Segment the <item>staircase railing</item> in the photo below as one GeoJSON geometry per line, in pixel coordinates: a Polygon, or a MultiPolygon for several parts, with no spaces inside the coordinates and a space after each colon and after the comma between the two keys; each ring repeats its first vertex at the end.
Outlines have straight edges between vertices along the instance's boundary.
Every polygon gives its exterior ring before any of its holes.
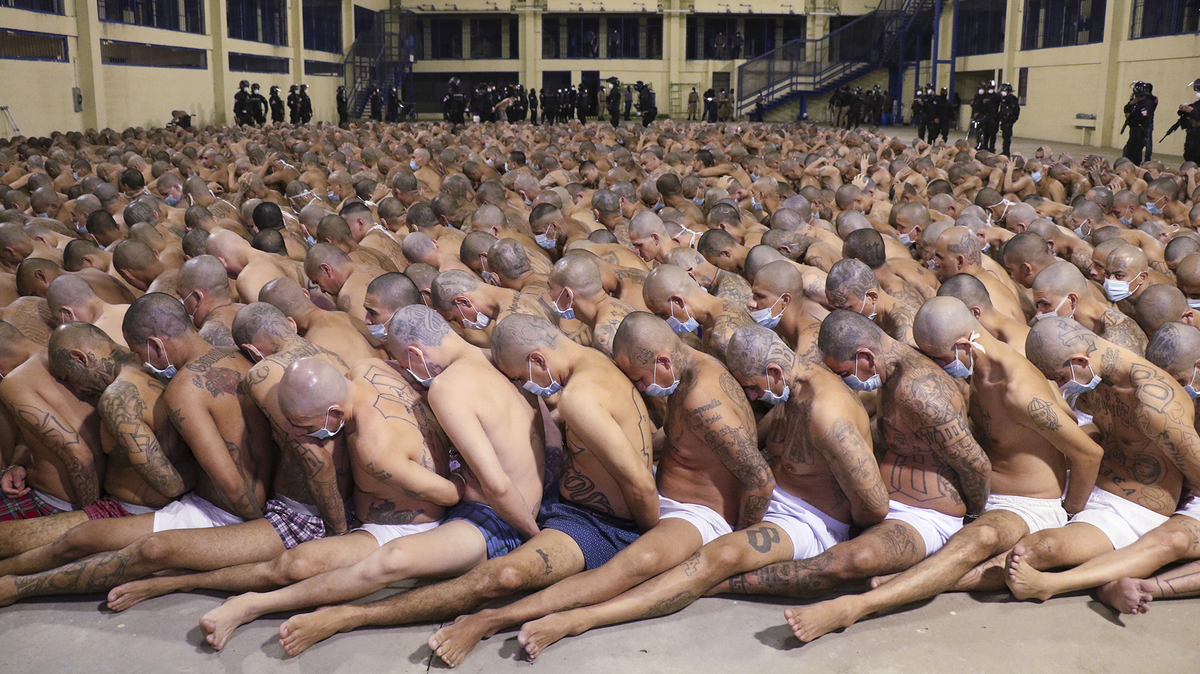
{"type": "Polygon", "coordinates": [[[416,57],[410,39],[410,23],[411,11],[393,8],[381,11],[371,30],[359,35],[349,48],[344,59],[344,83],[350,103],[350,117],[362,117],[365,109],[369,103],[372,89],[376,87],[383,88],[394,85],[402,92],[412,70],[412,65],[416,57]]]}
{"type": "Polygon", "coordinates": [[[760,93],[770,103],[776,104],[800,94],[819,95],[897,60],[907,39],[937,0],[880,0],[878,8],[815,40],[803,38],[791,41],[761,56],[747,61],[738,68],[738,112],[743,113],[752,108],[760,93]]]}

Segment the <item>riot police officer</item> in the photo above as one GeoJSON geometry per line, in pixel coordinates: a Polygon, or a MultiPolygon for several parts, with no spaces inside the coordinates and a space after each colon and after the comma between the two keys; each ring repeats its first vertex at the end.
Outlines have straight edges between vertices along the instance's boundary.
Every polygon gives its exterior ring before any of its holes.
{"type": "Polygon", "coordinates": [[[1015,95],[1010,83],[1004,82],[1000,88],[1000,102],[998,110],[998,117],[1002,141],[1002,154],[1010,156],[1013,125],[1019,118],[1020,112],[1019,100],[1015,95]]]}
{"type": "Polygon", "coordinates": [[[988,80],[986,96],[983,102],[982,137],[981,144],[982,148],[994,153],[996,144],[996,138],[999,128],[999,117],[1000,97],[997,93],[994,80],[988,80]]]}
{"type": "Polygon", "coordinates": [[[261,126],[266,123],[267,99],[260,93],[260,85],[254,82],[251,86],[251,93],[249,99],[249,106],[250,112],[253,122],[256,126],[261,126]]]}
{"type": "MultiPolygon", "coordinates": [[[[349,101],[345,86],[342,85],[337,88],[336,103],[338,118],[338,126],[344,128],[348,123],[348,103],[349,101]]],[[[282,118],[282,109],[280,113],[282,118]]]]}
{"type": "Polygon", "coordinates": [[[313,113],[311,99],[308,93],[308,84],[301,84],[299,93],[300,103],[300,120],[301,124],[306,124],[310,123],[313,113]]]}
{"type": "Polygon", "coordinates": [[[457,77],[452,77],[449,81],[449,90],[443,101],[443,112],[445,121],[456,125],[464,123],[464,114],[466,107],[466,100],[461,91],[461,80],[457,77]]]}
{"type": "Polygon", "coordinates": [[[643,84],[639,83],[638,109],[642,116],[643,127],[648,127],[654,120],[657,116],[656,95],[651,86],[647,84],[643,84]]]}
{"type": "Polygon", "coordinates": [[[290,86],[287,104],[289,111],[289,120],[291,124],[296,125],[300,123],[301,109],[301,101],[299,93],[299,86],[295,84],[290,86]]]}
{"type": "Polygon", "coordinates": [[[911,105],[912,123],[916,128],[918,138],[924,141],[926,138],[926,131],[928,124],[929,107],[925,97],[925,93],[923,89],[919,88],[915,92],[913,101],[911,105]]]}
{"type": "Polygon", "coordinates": [[[936,99],[937,118],[939,123],[937,128],[932,131],[932,135],[931,142],[937,135],[941,135],[943,142],[948,142],[948,134],[953,117],[954,111],[953,105],[949,97],[947,88],[942,87],[936,99]]]}
{"type": "MultiPolygon", "coordinates": [[[[279,95],[280,88],[274,84],[270,90],[269,106],[270,104],[272,122],[277,123],[281,123],[285,120],[284,111],[284,104],[279,95]]],[[[344,87],[339,88],[344,90],[344,87]]]]}
{"type": "Polygon", "coordinates": [[[622,97],[618,79],[614,77],[608,80],[612,86],[607,96],[606,105],[609,117],[614,128],[620,125],[620,112],[622,97]]]}
{"type": "Polygon", "coordinates": [[[1184,160],[1200,163],[1200,77],[1191,82],[1190,86],[1195,94],[1196,103],[1181,105],[1178,112],[1186,134],[1183,153],[1184,160]]]}
{"type": "Polygon", "coordinates": [[[530,88],[528,97],[530,120],[533,125],[537,126],[539,122],[538,115],[538,111],[539,103],[537,90],[530,88]]]}
{"type": "Polygon", "coordinates": [[[1143,161],[1147,135],[1151,128],[1152,120],[1152,110],[1149,98],[1149,89],[1144,81],[1134,81],[1131,86],[1133,91],[1129,102],[1124,106],[1125,124],[1128,128],[1128,138],[1122,154],[1139,166],[1143,161]]]}
{"type": "Polygon", "coordinates": [[[248,125],[252,123],[252,117],[250,109],[250,95],[248,91],[249,83],[247,80],[243,80],[239,83],[239,87],[234,97],[234,104],[233,108],[235,120],[237,125],[248,125]]]}

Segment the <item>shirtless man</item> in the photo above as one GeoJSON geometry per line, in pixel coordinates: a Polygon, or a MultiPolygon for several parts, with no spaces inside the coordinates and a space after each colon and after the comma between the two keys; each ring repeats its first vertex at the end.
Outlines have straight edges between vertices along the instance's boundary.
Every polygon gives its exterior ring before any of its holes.
{"type": "Polygon", "coordinates": [[[751,317],[759,325],[775,331],[797,354],[814,362],[818,361],[817,342],[820,322],[809,310],[810,305],[820,312],[822,319],[828,312],[806,298],[802,290],[802,276],[794,266],[783,260],[777,260],[762,267],[755,276],[751,299],[747,306],[751,317]]]}
{"type": "Polygon", "coordinates": [[[990,335],[1024,355],[1026,338],[1029,332],[1028,325],[996,310],[992,305],[985,285],[975,277],[968,274],[956,274],[941,285],[938,291],[938,297],[954,297],[962,301],[978,322],[990,335]]]}
{"type": "MultiPolygon", "coordinates": [[[[555,314],[539,300],[510,289],[485,284],[467,272],[452,270],[438,275],[431,286],[431,306],[448,321],[460,322],[465,330],[474,331],[473,340],[489,340],[493,323],[510,313],[524,313],[552,320],[555,314]]],[[[475,344],[482,347],[487,344],[475,344]]]]}
{"type": "Polygon", "coordinates": [[[825,280],[825,296],[832,308],[853,311],[863,315],[883,329],[891,338],[911,346],[915,345],[912,335],[912,324],[916,309],[891,296],[882,290],[875,275],[868,266],[856,259],[844,259],[834,264],[825,280]]]}
{"type": "Polygon", "coordinates": [[[1046,219],[1036,219],[1029,224],[1026,231],[1037,234],[1046,241],[1050,252],[1057,257],[1074,265],[1086,274],[1092,263],[1093,247],[1083,238],[1074,234],[1046,219]]]}
{"type": "Polygon", "coordinates": [[[549,278],[550,295],[554,298],[552,307],[561,318],[571,317],[578,320],[588,327],[592,335],[591,346],[607,356],[612,358],[612,341],[622,320],[637,309],[604,292],[601,273],[592,256],[588,255],[565,255],[554,266],[549,278]]]}
{"type": "MultiPolygon", "coordinates": [[[[501,588],[483,588],[487,600],[504,594],[504,588],[538,589],[585,570],[597,569],[659,522],[659,502],[652,472],[651,423],[644,404],[631,383],[611,361],[588,348],[576,345],[544,320],[515,313],[501,320],[493,336],[493,354],[501,371],[540,396],[561,392],[556,408],[566,427],[567,452],[560,489],[563,500],[542,512],[542,531],[513,553],[481,567],[442,589],[452,597],[484,579],[510,576],[501,588]],[[544,376],[549,385],[538,383],[544,376]]],[[[480,638],[493,634],[499,629],[527,618],[518,610],[501,618],[494,613],[463,617],[455,625],[432,636],[430,646],[447,663],[456,667],[480,638]]],[[[479,588],[463,593],[473,597],[479,588]]]]}
{"type": "Polygon", "coordinates": [[[1200,485],[1200,439],[1194,426],[1194,406],[1188,393],[1166,372],[1132,352],[1100,338],[1074,322],[1060,317],[1039,322],[1031,331],[1028,346],[1029,358],[1048,379],[1060,384],[1068,398],[1089,390],[1101,409],[1095,420],[1101,428],[1105,452],[1097,481],[1085,508],[1064,527],[1038,532],[1022,539],[1007,557],[1007,584],[1018,598],[1046,598],[1063,587],[1082,588],[1119,577],[1104,571],[1114,558],[1102,554],[1126,548],[1157,527],[1166,527],[1166,533],[1194,537],[1198,527],[1191,502],[1177,509],[1184,482],[1200,485]],[[1093,565],[1077,574],[1048,579],[1034,571],[1080,565],[1093,559],[1093,565]],[[1084,367],[1091,376],[1087,384],[1075,379],[1084,367]]]}
{"type": "Polygon", "coordinates": [[[104,519],[144,514],[165,506],[195,485],[195,461],[170,422],[163,384],[145,371],[133,353],[118,345],[95,326],[69,322],[55,331],[48,351],[50,370],[57,380],[77,390],[82,397],[98,396],[97,407],[105,432],[101,437],[105,456],[104,497],[75,513],[48,517],[38,535],[49,534],[52,522],[58,530],[53,544],[25,546],[28,551],[0,563],[0,576],[32,573],[64,564],[105,546],[94,539],[108,535],[104,519]]]}
{"type": "MultiPolygon", "coordinates": [[[[370,594],[401,578],[463,573],[486,560],[504,555],[538,533],[535,517],[542,494],[542,423],[539,416],[512,384],[486,360],[481,351],[454,335],[448,324],[429,309],[416,305],[401,309],[389,324],[389,344],[413,378],[430,388],[429,406],[465,464],[457,479],[464,485],[456,488],[462,500],[444,514],[443,523],[435,529],[384,542],[352,565],[332,570],[264,595],[246,595],[232,600],[211,616],[213,634],[226,634],[241,623],[267,612],[348,601],[370,594]],[[471,389],[473,405],[465,405],[460,392],[471,389]],[[431,556],[430,549],[444,554],[431,556]]],[[[358,608],[348,605],[293,617],[280,628],[282,646],[293,655],[344,627],[340,617],[358,608]]]]}
{"type": "Polygon", "coordinates": [[[743,277],[720,269],[710,263],[698,252],[693,248],[680,246],[672,250],[667,257],[667,263],[684,269],[701,288],[709,294],[739,305],[746,305],[750,298],[750,285],[743,277]]]}
{"type": "Polygon", "coordinates": [[[1165,324],[1176,322],[1192,325],[1197,324],[1196,311],[1189,306],[1186,297],[1175,285],[1157,284],[1151,286],[1144,291],[1138,301],[1134,316],[1135,320],[1151,341],[1157,330],[1165,324]]]}
{"type": "Polygon", "coordinates": [[[339,355],[345,363],[350,364],[368,358],[378,358],[384,355],[384,350],[372,346],[370,332],[364,323],[344,312],[324,310],[313,304],[303,289],[291,279],[281,277],[268,282],[259,293],[260,301],[273,305],[287,316],[295,324],[296,332],[309,341],[339,355]]]}
{"type": "MultiPolygon", "coordinates": [[[[344,252],[330,244],[318,243],[310,249],[304,263],[304,274],[325,293],[336,300],[336,307],[362,322],[365,318],[365,313],[362,307],[367,287],[372,280],[386,272],[378,268],[357,264],[344,252]]],[[[293,278],[299,285],[303,280],[293,278]]]]}
{"type": "MultiPolygon", "coordinates": [[[[1099,555],[1071,569],[1057,573],[1041,572],[1026,564],[1014,565],[1009,571],[1008,584],[1018,598],[1044,600],[1056,595],[1096,587],[1099,600],[1126,614],[1146,613],[1154,598],[1195,596],[1194,576],[1197,565],[1193,562],[1144,580],[1157,570],[1173,562],[1194,560],[1200,557],[1200,550],[1196,546],[1196,534],[1200,529],[1200,514],[1194,497],[1189,496],[1169,519],[1140,537],[1128,546],[1099,555]]],[[[1170,323],[1162,327],[1151,340],[1146,359],[1162,368],[1192,396],[1195,372],[1200,356],[1200,331],[1180,323],[1170,323]]]]}
{"type": "Polygon", "coordinates": [[[870,614],[913,603],[948,590],[978,565],[1004,553],[1025,535],[1064,525],[1069,515],[1082,510],[1093,485],[1103,451],[1075,422],[1049,382],[1017,351],[988,334],[960,301],[946,296],[928,301],[918,313],[914,329],[920,348],[949,372],[966,373],[971,383],[970,414],[992,465],[992,488],[982,515],[953,535],[942,549],[897,576],[875,580],[872,591],[859,595],[848,595],[793,611],[799,638],[808,642],[830,631],[847,627],[870,614]],[[1072,472],[1069,487],[1066,480],[1067,467],[1072,472]]]}
{"type": "Polygon", "coordinates": [[[604,603],[555,614],[524,625],[519,640],[531,658],[562,637],[579,634],[598,626],[665,615],[681,610],[729,576],[777,562],[811,558],[848,539],[851,526],[867,529],[880,523],[888,512],[887,491],[872,454],[867,413],[838,378],[815,362],[801,359],[775,335],[761,326],[739,328],[724,354],[734,376],[752,398],[782,407],[783,416],[776,421],[767,440],[767,449],[772,453],[776,486],[762,522],[744,531],[726,534],[707,544],[680,565],[604,603]]]}
{"type": "Polygon", "coordinates": [[[1071,264],[1057,261],[1035,276],[1032,289],[1039,320],[1057,315],[1072,318],[1088,330],[1108,341],[1139,354],[1144,352],[1148,339],[1134,320],[1111,305],[1100,302],[1091,296],[1087,279],[1071,264]]]}
{"type": "Polygon", "coordinates": [[[233,301],[228,275],[220,260],[210,255],[202,255],[186,261],[181,268],[176,286],[185,308],[203,338],[214,345],[229,347],[234,346],[231,335],[232,323],[238,311],[245,305],[233,301]]]}
{"type": "MultiPolygon", "coordinates": [[[[860,314],[839,309],[822,322],[818,344],[826,365],[856,391],[880,390],[878,424],[885,447],[879,466],[889,491],[889,511],[883,522],[811,559],[776,564],[733,578],[717,587],[722,593],[777,594],[806,598],[829,591],[846,581],[902,571],[939,550],[950,536],[961,529],[963,515],[982,515],[989,492],[990,462],[968,429],[966,404],[949,375],[913,349],[894,340],[860,314]]],[[[784,612],[798,639],[805,636],[799,609],[784,612]]]]}
{"type": "Polygon", "coordinates": [[[633,249],[639,257],[648,263],[662,263],[666,261],[666,256],[678,245],[671,239],[661,218],[652,211],[644,211],[637,215],[630,221],[629,230],[630,239],[633,249]]]}
{"type": "Polygon", "coordinates": [[[584,255],[592,259],[600,270],[602,285],[606,293],[613,297],[622,301],[640,311],[648,311],[644,304],[643,293],[644,282],[649,272],[640,268],[617,265],[586,250],[571,250],[563,255],[584,255]]]}
{"type": "Polygon", "coordinates": [[[238,296],[243,302],[258,301],[258,294],[263,285],[278,277],[290,278],[300,284],[305,282],[304,271],[299,264],[285,257],[256,250],[249,243],[232,232],[220,231],[211,234],[206,243],[208,252],[222,262],[230,278],[236,280],[234,285],[238,296]]]}
{"type": "MultiPolygon", "coordinates": [[[[557,295],[551,292],[547,272],[536,271],[531,264],[530,257],[518,241],[511,239],[499,239],[489,249],[487,259],[489,269],[499,281],[500,286],[518,291],[523,295],[539,300],[541,304],[552,305],[557,295]]],[[[574,341],[585,345],[591,342],[590,330],[573,317],[568,317],[566,311],[555,311],[554,324],[574,341]]]]}
{"type": "Polygon", "coordinates": [[[697,242],[697,250],[711,263],[723,270],[733,273],[741,273],[750,247],[740,244],[727,232],[721,229],[706,231],[697,242]]]}
{"type": "Polygon", "coordinates": [[[124,333],[133,353],[155,373],[169,380],[165,394],[171,420],[201,467],[196,489],[155,513],[107,520],[104,549],[111,550],[38,574],[0,578],[0,604],[31,596],[86,593],[110,589],[119,584],[165,568],[209,569],[247,561],[236,541],[232,546],[219,529],[227,525],[262,518],[268,477],[271,470],[269,425],[252,401],[238,392],[238,384],[250,365],[235,351],[213,347],[199,337],[177,298],[153,292],[138,299],[126,315],[124,333]],[[178,362],[185,376],[176,377],[178,362]]]}
{"type": "Polygon", "coordinates": [[[60,325],[77,321],[95,325],[120,346],[127,347],[121,332],[121,325],[129,305],[125,304],[109,304],[100,299],[86,282],[75,276],[64,275],[54,280],[47,289],[46,298],[51,314],[60,325]]]}
{"type": "Polygon", "coordinates": [[[1109,299],[1130,313],[1145,290],[1155,284],[1173,284],[1170,278],[1149,268],[1147,257],[1141,249],[1131,245],[1122,245],[1110,252],[1105,267],[1104,289],[1109,299]]]}
{"type": "Polygon", "coordinates": [[[363,305],[366,316],[365,323],[372,337],[377,340],[385,340],[387,335],[387,326],[395,312],[402,307],[422,303],[422,298],[414,282],[402,273],[390,272],[374,279],[368,286],[363,305]]]}
{"type": "Polygon", "coordinates": [[[38,258],[31,258],[21,263],[16,272],[16,289],[23,296],[45,297],[49,284],[62,275],[78,276],[87,282],[98,296],[106,302],[114,304],[132,302],[135,295],[116,278],[97,269],[85,268],[75,272],[67,272],[49,260],[38,258]]]}
{"type": "Polygon", "coordinates": [[[376,267],[385,271],[399,271],[399,266],[390,257],[374,249],[361,246],[355,239],[349,226],[341,216],[331,214],[323,217],[318,226],[316,240],[332,245],[347,254],[355,264],[370,267],[376,267]]]}
{"type": "Polygon", "coordinates": [[[368,206],[360,201],[352,201],[341,208],[340,215],[347,224],[354,240],[362,247],[379,252],[397,265],[406,265],[400,241],[395,235],[382,225],[376,223],[368,206]]]}
{"type": "Polygon", "coordinates": [[[431,238],[421,231],[411,233],[404,237],[402,248],[405,257],[409,263],[423,263],[431,265],[441,271],[446,271],[452,269],[470,271],[469,267],[462,263],[457,252],[452,254],[441,249],[437,240],[431,238]]]}
{"type": "Polygon", "coordinates": [[[999,311],[1019,321],[1026,319],[1019,297],[1009,285],[1013,283],[1001,269],[1000,273],[1006,277],[1002,279],[983,267],[979,240],[967,227],[951,227],[941,234],[934,249],[938,267],[936,271],[939,280],[944,281],[957,273],[967,273],[981,280],[987,288],[993,305],[999,311]]]}
{"type": "Polygon", "coordinates": [[[721,357],[736,328],[755,323],[747,312],[745,302],[739,304],[710,295],[702,290],[685,270],[671,265],[661,265],[647,277],[643,290],[643,297],[648,308],[668,323],[675,332],[686,334],[701,331],[700,340],[702,347],[711,355],[721,357]]]}
{"type": "MultiPolygon", "coordinates": [[[[882,235],[872,229],[866,228],[853,231],[848,234],[841,252],[844,257],[858,259],[868,266],[873,272],[883,291],[910,306],[919,307],[928,297],[932,297],[937,290],[926,285],[915,286],[894,272],[887,264],[882,235]]],[[[837,261],[839,257],[830,264],[828,270],[837,261]]]]}

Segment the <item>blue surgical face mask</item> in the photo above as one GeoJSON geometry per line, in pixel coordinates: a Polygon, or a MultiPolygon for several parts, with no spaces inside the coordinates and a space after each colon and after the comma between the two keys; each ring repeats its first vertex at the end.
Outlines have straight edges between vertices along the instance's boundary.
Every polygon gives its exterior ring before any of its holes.
{"type": "Polygon", "coordinates": [[[163,199],[167,205],[171,207],[174,207],[180,203],[181,198],[176,197],[172,196],[168,196],[163,199]]]}
{"type": "MultiPolygon", "coordinates": [[[[154,373],[157,377],[170,381],[177,373],[177,367],[170,363],[169,357],[167,361],[168,366],[164,369],[160,369],[152,365],[148,360],[144,362],[144,365],[154,373]]],[[[149,355],[149,339],[147,342],[147,351],[149,355]]],[[[165,349],[164,351],[164,358],[165,356],[165,349]]]]}
{"type": "Polygon", "coordinates": [[[779,297],[771,306],[750,312],[751,318],[760,326],[770,329],[774,329],[781,320],[782,312],[778,315],[773,316],[772,311],[775,306],[783,297],[779,297]]]}
{"type": "Polygon", "coordinates": [[[705,203],[705,199],[702,197],[696,197],[694,198],[693,199],[694,203],[701,206],[705,203]]]}
{"type": "Polygon", "coordinates": [[[328,430],[327,427],[330,414],[332,410],[332,406],[328,408],[324,426],[316,431],[306,434],[307,436],[323,441],[337,435],[344,426],[344,418],[339,424],[338,428],[332,431],[328,430]]]}
{"type": "Polygon", "coordinates": [[[310,247],[315,245],[317,243],[315,238],[314,237],[310,235],[306,235],[305,238],[306,243],[310,246],[310,247]]]}
{"type": "Polygon", "coordinates": [[[575,312],[573,306],[573,296],[567,295],[569,302],[567,309],[560,309],[558,303],[566,292],[565,288],[555,300],[553,304],[553,308],[560,318],[567,320],[571,320],[575,318],[575,312]]]}
{"type": "Polygon", "coordinates": [[[476,330],[484,330],[490,323],[490,317],[485,314],[477,311],[477,317],[474,322],[466,319],[461,307],[460,305],[459,309],[463,324],[465,328],[476,330]]]}
{"type": "Polygon", "coordinates": [[[1074,379],[1074,367],[1072,363],[1071,368],[1071,374],[1072,378],[1066,383],[1059,388],[1065,400],[1070,406],[1074,407],[1079,396],[1084,393],[1094,390],[1101,382],[1100,376],[1096,375],[1089,364],[1089,371],[1093,375],[1087,384],[1080,383],[1074,379]]]}
{"type": "Polygon", "coordinates": [[[537,244],[540,247],[547,250],[552,250],[556,248],[557,244],[556,239],[551,239],[544,233],[542,234],[535,234],[535,240],[537,244]]]}
{"type": "Polygon", "coordinates": [[[1163,210],[1157,205],[1159,201],[1163,201],[1166,197],[1164,196],[1152,202],[1147,202],[1146,208],[1149,213],[1153,215],[1163,215],[1163,210]]]}
{"type": "MultiPolygon", "coordinates": [[[[680,380],[676,378],[673,379],[673,383],[667,387],[663,387],[657,384],[656,377],[656,369],[654,373],[655,378],[650,385],[645,388],[645,394],[656,398],[666,397],[674,393],[679,386],[680,380]]],[[[673,365],[670,370],[674,378],[673,365]]]]}
{"type": "Polygon", "coordinates": [[[1119,221],[1124,225],[1128,227],[1132,225],[1132,217],[1118,217],[1119,221]]]}
{"type": "Polygon", "coordinates": [[[420,354],[423,366],[428,376],[423,378],[416,374],[411,367],[411,353],[410,351],[408,356],[409,364],[406,368],[407,372],[425,388],[429,388],[434,378],[433,374],[430,370],[424,357],[423,354],[420,354]]]}
{"type": "Polygon", "coordinates": [[[771,405],[777,405],[787,401],[790,396],[790,386],[785,382],[782,393],[778,395],[774,394],[770,389],[769,372],[767,375],[767,387],[763,389],[758,399],[760,401],[765,402],[771,405]]]}
{"type": "Polygon", "coordinates": [[[699,327],[699,323],[695,318],[691,316],[689,311],[685,305],[684,309],[685,313],[688,317],[686,321],[680,321],[673,315],[673,305],[670,306],[670,314],[666,321],[675,333],[686,333],[695,332],[699,327]]]}
{"type": "MultiPolygon", "coordinates": [[[[878,304],[876,300],[876,311],[873,311],[868,315],[864,313],[868,319],[873,321],[877,317],[877,312],[878,304]]],[[[862,308],[864,310],[859,312],[862,313],[865,311],[867,294],[864,292],[862,299],[862,308]]]]}
{"type": "Polygon", "coordinates": [[[855,374],[842,377],[843,381],[852,389],[858,391],[872,391],[882,386],[881,378],[877,371],[870,377],[866,380],[861,380],[858,376],[857,354],[855,358],[856,369],[855,374]]]}
{"type": "Polygon", "coordinates": [[[1189,298],[1186,300],[1189,307],[1194,310],[1200,310],[1200,299],[1195,299],[1189,298]]]}
{"type": "Polygon", "coordinates": [[[1192,377],[1188,384],[1183,387],[1191,399],[1195,400],[1200,397],[1200,390],[1197,390],[1194,385],[1197,377],[1197,368],[1194,366],[1192,377]]]}
{"type": "Polygon", "coordinates": [[[410,167],[413,172],[416,172],[419,168],[415,161],[411,160],[410,161],[410,167]]]}
{"type": "Polygon", "coordinates": [[[970,351],[970,366],[964,365],[958,358],[957,352],[955,352],[955,358],[948,364],[943,366],[943,370],[952,377],[959,379],[965,379],[969,377],[973,374],[974,360],[973,351],[970,351]]]}
{"type": "Polygon", "coordinates": [[[328,191],[327,194],[328,200],[332,203],[337,203],[339,200],[336,194],[332,191],[328,191]]]}
{"type": "Polygon", "coordinates": [[[898,234],[898,238],[901,243],[906,246],[912,246],[914,242],[911,237],[907,232],[903,232],[898,234]]]}
{"type": "Polygon", "coordinates": [[[375,324],[373,325],[367,325],[368,329],[371,335],[377,339],[383,340],[387,335],[387,326],[384,324],[375,324]]]}
{"type": "Polygon", "coordinates": [[[1030,174],[1031,179],[1036,183],[1039,183],[1042,178],[1042,172],[1037,171],[1030,174]]]}
{"type": "Polygon", "coordinates": [[[763,206],[762,202],[753,200],[752,197],[751,202],[752,209],[757,210],[762,210],[763,206]]]}
{"type": "Polygon", "coordinates": [[[540,397],[549,397],[559,392],[562,388],[562,384],[554,380],[547,368],[547,373],[550,377],[550,384],[544,387],[534,382],[532,372],[532,361],[529,361],[529,378],[522,386],[523,389],[540,397]]]}

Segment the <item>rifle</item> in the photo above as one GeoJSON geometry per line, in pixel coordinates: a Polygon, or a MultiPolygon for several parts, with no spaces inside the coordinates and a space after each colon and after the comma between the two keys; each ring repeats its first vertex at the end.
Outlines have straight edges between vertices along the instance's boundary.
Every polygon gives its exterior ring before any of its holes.
{"type": "Polygon", "coordinates": [[[1160,141],[1160,143],[1162,142],[1182,126],[1187,117],[1184,113],[1179,113],[1179,118],[1167,131],[1160,141]]]}

